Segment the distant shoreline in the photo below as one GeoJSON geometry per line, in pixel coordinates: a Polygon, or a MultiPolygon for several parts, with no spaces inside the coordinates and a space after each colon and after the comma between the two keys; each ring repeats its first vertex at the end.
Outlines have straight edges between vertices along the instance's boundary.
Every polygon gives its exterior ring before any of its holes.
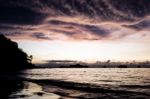
{"type": "Polygon", "coordinates": [[[35,63],[36,67],[43,68],[150,68],[150,62],[148,61],[144,62],[142,62],[128,63],[124,62],[126,63],[122,62],[108,62],[110,63],[106,62],[91,63],[79,63],[81,62],[77,63],[66,63],[60,62],[59,64],[59,62],[40,64],[36,64],[35,63]]]}

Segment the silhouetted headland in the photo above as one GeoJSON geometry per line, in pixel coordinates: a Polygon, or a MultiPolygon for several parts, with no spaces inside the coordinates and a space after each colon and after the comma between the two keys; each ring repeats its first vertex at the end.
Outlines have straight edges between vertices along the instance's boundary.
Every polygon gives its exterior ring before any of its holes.
{"type": "Polygon", "coordinates": [[[9,73],[16,72],[23,69],[32,68],[34,66],[31,62],[32,60],[32,56],[29,56],[19,48],[18,49],[18,45],[17,43],[12,41],[4,36],[5,35],[0,34],[0,73],[9,73]]]}

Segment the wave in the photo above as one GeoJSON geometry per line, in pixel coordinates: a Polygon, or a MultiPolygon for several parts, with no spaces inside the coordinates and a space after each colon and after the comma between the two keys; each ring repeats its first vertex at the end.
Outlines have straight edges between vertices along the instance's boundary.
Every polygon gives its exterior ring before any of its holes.
{"type": "Polygon", "coordinates": [[[150,95],[150,94],[147,90],[147,92],[137,90],[135,91],[129,89],[139,89],[137,88],[145,89],[145,88],[149,89],[150,87],[150,85],[116,85],[99,85],[88,83],[81,83],[69,81],[65,81],[52,79],[32,79],[20,77],[16,76],[16,77],[7,76],[7,80],[8,79],[14,82],[20,81],[23,82],[31,82],[40,85],[42,88],[44,93],[52,93],[65,97],[77,97],[75,98],[87,99],[82,97],[86,97],[88,94],[88,97],[92,97],[92,99],[96,97],[105,99],[109,99],[115,97],[117,97],[114,99],[132,99],[130,98],[138,99],[142,97],[142,99],[149,99],[150,95]],[[71,96],[72,92],[73,92],[73,95],[76,95],[76,91],[79,91],[77,92],[78,96],[71,96]],[[80,95],[81,93],[83,94],[84,92],[84,96],[80,95]],[[69,93],[68,91],[69,89],[69,93]],[[74,89],[75,91],[73,91],[74,89]]]}
{"type": "Polygon", "coordinates": [[[26,81],[28,81],[44,85],[51,85],[58,86],[58,87],[70,89],[83,91],[87,92],[98,93],[109,93],[124,94],[134,94],[143,95],[150,96],[150,94],[149,93],[134,91],[122,89],[123,88],[130,88],[128,87],[133,88],[150,88],[150,85],[144,85],[146,86],[142,85],[121,85],[115,88],[113,88],[113,85],[98,85],[87,83],[80,83],[68,81],[57,80],[51,79],[40,80],[30,79],[26,79],[26,81]],[[123,87],[121,88],[118,87],[123,87]]]}

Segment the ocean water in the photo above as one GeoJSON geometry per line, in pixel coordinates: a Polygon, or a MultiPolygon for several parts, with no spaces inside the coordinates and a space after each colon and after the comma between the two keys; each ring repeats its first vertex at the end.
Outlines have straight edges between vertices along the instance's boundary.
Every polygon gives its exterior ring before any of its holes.
{"type": "Polygon", "coordinates": [[[55,68],[51,69],[33,69],[24,71],[25,75],[26,78],[43,80],[48,79],[53,79],[58,80],[69,81],[81,83],[90,83],[98,85],[150,85],[150,69],[148,68],[55,68]]]}
{"type": "MultiPolygon", "coordinates": [[[[21,77],[28,79],[34,82],[34,84],[41,83],[43,84],[39,86],[44,88],[42,89],[48,90],[53,93],[60,93],[62,94],[63,91],[59,89],[59,92],[55,92],[54,90],[55,88],[54,87],[50,87],[51,85],[55,85],[59,87],[68,88],[71,90],[81,90],[81,92],[78,92],[78,96],[83,91],[88,92],[88,99],[90,95],[90,97],[95,98],[112,99],[110,98],[117,99],[150,99],[150,69],[146,68],[54,68],[50,69],[32,69],[24,71],[21,72],[21,77]],[[103,95],[105,97],[100,97],[103,95]],[[94,92],[95,93],[97,94],[95,96],[94,92]]],[[[69,94],[68,89],[67,91],[67,95],[71,97],[72,95],[69,94]]],[[[85,98],[83,94],[82,96],[84,97],[85,98]]]]}

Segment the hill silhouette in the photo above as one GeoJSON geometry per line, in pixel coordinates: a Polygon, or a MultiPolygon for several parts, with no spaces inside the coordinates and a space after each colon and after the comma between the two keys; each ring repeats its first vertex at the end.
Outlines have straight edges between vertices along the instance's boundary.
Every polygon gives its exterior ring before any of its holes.
{"type": "Polygon", "coordinates": [[[32,56],[29,56],[24,52],[20,49],[19,50],[18,45],[17,43],[12,41],[4,36],[5,35],[0,34],[0,73],[4,73],[2,72],[7,73],[16,72],[23,69],[32,68],[34,66],[31,62],[32,60],[32,56]]]}

